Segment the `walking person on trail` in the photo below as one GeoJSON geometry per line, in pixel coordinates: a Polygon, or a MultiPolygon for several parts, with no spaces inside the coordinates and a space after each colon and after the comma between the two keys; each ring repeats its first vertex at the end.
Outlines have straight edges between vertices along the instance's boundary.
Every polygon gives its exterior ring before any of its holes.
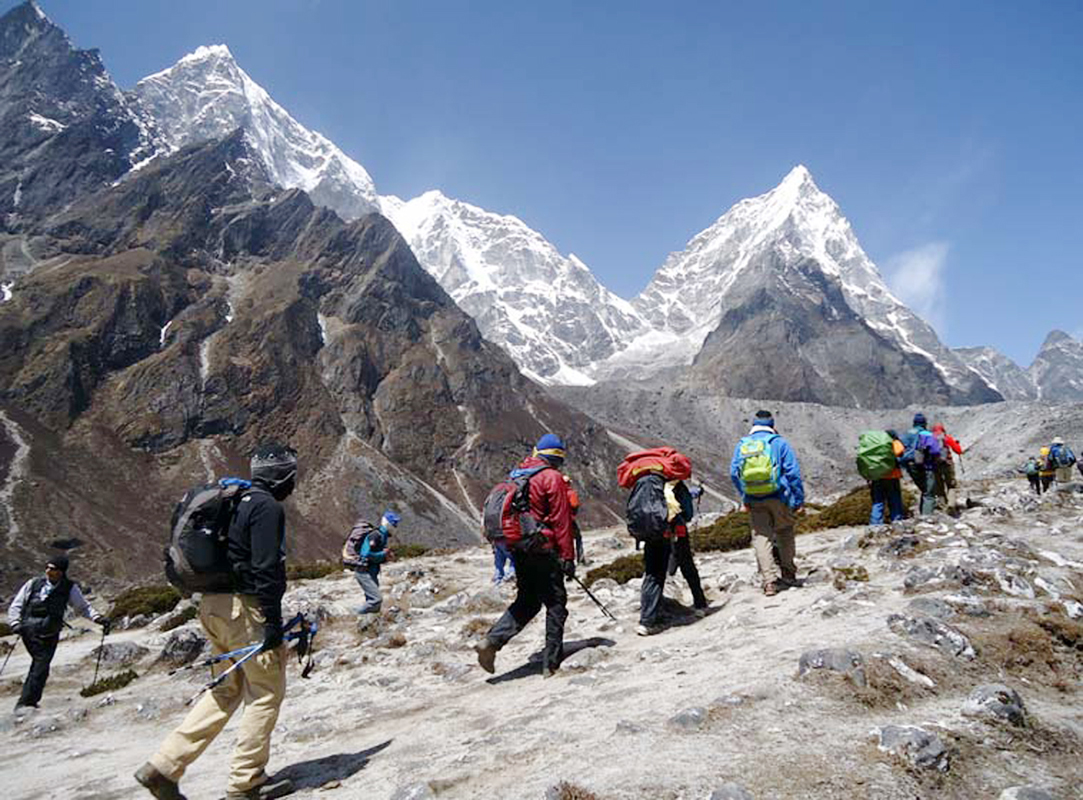
{"type": "Polygon", "coordinates": [[[1041,447],[1039,455],[1039,464],[1040,468],[1039,473],[1042,492],[1048,492],[1056,476],[1056,468],[1050,456],[1051,447],[1041,447]]]}
{"type": "Polygon", "coordinates": [[[1029,482],[1031,490],[1040,496],[1043,492],[1040,476],[1041,462],[1040,457],[1031,455],[1024,464],[1020,467],[1019,471],[1025,474],[1029,482]]]}
{"type": "Polygon", "coordinates": [[[494,557],[494,574],[492,580],[493,584],[499,584],[503,582],[514,580],[515,576],[515,570],[512,562],[511,555],[505,544],[501,542],[491,544],[494,557]]]}
{"type": "Polygon", "coordinates": [[[365,596],[365,602],[358,610],[358,614],[378,613],[382,604],[382,596],[379,586],[379,572],[389,553],[389,541],[392,529],[397,527],[400,521],[399,515],[388,509],[382,516],[379,526],[375,527],[365,519],[357,519],[343,547],[342,562],[345,567],[354,570],[355,577],[365,596]]]}
{"type": "Polygon", "coordinates": [[[927,421],[924,413],[918,412],[913,416],[913,427],[903,436],[904,453],[900,460],[903,464],[920,492],[919,515],[929,515],[935,511],[936,501],[936,468],[942,456],[939,442],[927,428],[927,421]]]}
{"type": "Polygon", "coordinates": [[[68,578],[69,558],[62,554],[50,558],[46,563],[44,575],[27,581],[16,594],[8,610],[8,620],[13,632],[19,635],[31,659],[31,665],[15,707],[16,713],[22,708],[37,708],[49,676],[51,663],[57,648],[66,610],[69,605],[79,615],[101,625],[107,634],[111,622],[104,616],[96,612],[84,597],[78,585],[68,578]]]}
{"type": "Polygon", "coordinates": [[[798,460],[788,442],[777,433],[772,412],[760,409],[756,414],[750,433],[737,443],[730,466],[730,477],[750,514],[753,545],[765,595],[772,596],[785,588],[798,585],[796,576],[794,530],[797,515],[804,505],[805,495],[798,460]],[[777,547],[778,561],[772,551],[777,547]]]}
{"type": "Polygon", "coordinates": [[[898,460],[906,449],[895,430],[880,431],[867,431],[860,434],[856,459],[858,472],[868,481],[871,498],[870,525],[880,525],[885,523],[885,509],[887,512],[887,521],[894,522],[904,518],[905,512],[901,486],[902,471],[898,460]]]}
{"type": "Polygon", "coordinates": [[[936,438],[940,447],[942,457],[936,464],[935,476],[936,480],[936,494],[945,502],[946,510],[949,514],[955,513],[957,505],[956,498],[957,481],[953,454],[958,454],[961,458],[964,451],[959,442],[947,433],[943,424],[935,423],[931,431],[936,438]]]}
{"type": "Polygon", "coordinates": [[[627,503],[627,520],[629,530],[636,539],[643,542],[643,574],[640,603],[640,620],[636,630],[637,635],[648,636],[661,632],[662,600],[666,577],[680,569],[692,593],[694,609],[697,617],[705,616],[708,604],[693,557],[687,525],[694,516],[694,497],[683,481],[691,476],[691,461],[671,447],[664,447],[628,454],[618,469],[618,485],[631,489],[627,503]]]}
{"type": "Polygon", "coordinates": [[[582,533],[579,525],[577,519],[580,506],[580,499],[577,491],[572,484],[570,477],[566,475],[562,476],[567,485],[568,499],[572,517],[572,521],[573,537],[575,542],[576,560],[577,564],[584,565],[588,563],[586,559],[582,533]]]}
{"type": "Polygon", "coordinates": [[[503,514],[497,509],[496,532],[488,531],[490,513],[486,513],[486,536],[492,541],[498,537],[501,529],[515,567],[517,597],[475,649],[479,663],[486,672],[494,673],[496,653],[524,628],[545,605],[546,611],[545,640],[541,671],[546,678],[558,669],[563,656],[563,635],[567,612],[567,594],[564,579],[574,577],[576,564],[571,511],[566,484],[559,470],[565,460],[565,447],[558,435],[547,433],[538,440],[531,456],[525,459],[509,474],[508,481],[497,486],[486,502],[486,512],[498,490],[509,485],[518,489],[505,498],[499,497],[503,514]]]}
{"type": "Polygon", "coordinates": [[[278,797],[293,791],[289,780],[272,782],[265,770],[270,754],[270,740],[286,689],[286,666],[281,601],[286,589],[284,500],[293,492],[297,476],[297,453],[289,447],[275,443],[259,445],[250,461],[252,483],[237,503],[228,530],[227,552],[233,592],[203,594],[200,603],[200,621],[215,654],[230,652],[262,640],[260,652],[247,660],[220,685],[203,694],[177,729],[167,736],[157,751],[135,774],[136,780],[160,800],[185,800],[177,785],[187,769],[223,729],[236,710],[244,704],[233,753],[227,787],[226,800],[253,800],[278,797]]]}
{"type": "Polygon", "coordinates": [[[1054,437],[1049,449],[1049,460],[1055,470],[1055,478],[1058,484],[1066,484],[1072,482],[1072,467],[1077,463],[1074,453],[1061,437],[1054,437]]]}

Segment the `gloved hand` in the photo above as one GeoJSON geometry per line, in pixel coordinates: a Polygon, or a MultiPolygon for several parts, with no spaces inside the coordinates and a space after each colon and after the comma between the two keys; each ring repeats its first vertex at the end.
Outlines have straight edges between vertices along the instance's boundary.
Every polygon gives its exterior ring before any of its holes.
{"type": "Polygon", "coordinates": [[[17,635],[21,633],[22,625],[20,621],[18,621],[10,625],[10,628],[13,634],[17,635]]]}
{"type": "Polygon", "coordinates": [[[264,628],[264,638],[260,652],[267,652],[273,650],[278,647],[283,643],[284,638],[281,624],[265,623],[264,628]]]}
{"type": "Polygon", "coordinates": [[[561,561],[561,569],[566,579],[569,580],[575,577],[576,571],[576,564],[574,559],[566,559],[561,561]]]}
{"type": "Polygon", "coordinates": [[[104,615],[99,615],[92,620],[101,626],[105,635],[108,635],[111,630],[112,620],[104,615]]]}

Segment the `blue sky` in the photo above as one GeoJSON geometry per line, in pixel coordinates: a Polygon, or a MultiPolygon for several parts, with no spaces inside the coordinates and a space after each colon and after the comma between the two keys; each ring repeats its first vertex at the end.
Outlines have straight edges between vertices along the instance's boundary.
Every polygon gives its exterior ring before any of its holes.
{"type": "Polygon", "coordinates": [[[516,214],[565,252],[576,252],[608,287],[627,298],[638,292],[665,258],[739,199],[771,189],[796,163],[804,163],[851,221],[864,247],[898,292],[954,346],[991,344],[1026,366],[1051,328],[1083,335],[1083,54],[1083,2],[892,2],[650,3],[356,2],[349,0],[184,0],[42,0],[41,7],[82,47],[99,47],[112,76],[124,89],[203,44],[226,42],[243,68],[303,124],[321,131],[367,168],[381,192],[411,197],[431,187],[496,212],[516,214]]]}

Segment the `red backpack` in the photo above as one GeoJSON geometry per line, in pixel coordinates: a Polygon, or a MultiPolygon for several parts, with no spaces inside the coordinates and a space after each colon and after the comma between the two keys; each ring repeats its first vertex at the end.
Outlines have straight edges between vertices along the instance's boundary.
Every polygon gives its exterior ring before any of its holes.
{"type": "Polygon", "coordinates": [[[503,544],[509,547],[526,547],[545,546],[542,527],[530,512],[529,483],[533,476],[550,467],[540,466],[525,470],[516,470],[506,479],[493,487],[483,504],[483,534],[491,544],[503,544]]]}
{"type": "Polygon", "coordinates": [[[666,481],[690,479],[692,472],[692,466],[689,458],[671,447],[661,447],[628,454],[618,467],[617,474],[619,487],[627,489],[633,487],[639,478],[648,473],[653,472],[661,474],[666,481]]]}

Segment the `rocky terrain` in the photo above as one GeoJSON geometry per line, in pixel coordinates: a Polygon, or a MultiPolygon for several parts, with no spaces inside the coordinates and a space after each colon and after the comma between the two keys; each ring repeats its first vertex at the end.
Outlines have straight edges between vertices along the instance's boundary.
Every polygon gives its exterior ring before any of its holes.
{"type": "MultiPolygon", "coordinates": [[[[1079,695],[1083,666],[1083,498],[1075,485],[1037,499],[1025,493],[1022,480],[969,482],[965,491],[979,504],[956,519],[938,516],[874,529],[844,527],[798,538],[798,566],[805,585],[768,599],[757,588],[751,551],[697,555],[712,608],[706,619],[692,617],[683,581],[668,581],[670,628],[651,638],[634,636],[639,582],[598,581],[592,590],[618,617],[608,622],[576,586],[570,588],[569,654],[559,674],[543,680],[533,654],[541,644],[541,625],[536,621],[500,654],[492,678],[477,668],[470,644],[502,610],[511,587],[490,587],[491,557],[482,549],[396,562],[384,571],[388,599],[382,615],[356,620],[359,590],[348,575],[293,584],[286,606],[321,616],[315,671],[305,681],[290,667],[290,686],[272,748],[272,766],[300,786],[296,796],[400,800],[428,798],[664,798],[690,800],[753,798],[1020,798],[1067,800],[1083,796],[1083,713],[1079,695]]],[[[78,629],[62,641],[41,711],[0,721],[1,766],[7,797],[100,800],[143,797],[129,776],[184,712],[183,703],[207,677],[203,672],[167,677],[167,668],[195,658],[201,645],[195,622],[162,634],[159,619],[146,628],[119,632],[107,638],[103,675],[131,668],[141,676],[122,690],[84,699],[77,692],[91,681],[98,636],[78,629]]],[[[181,782],[189,797],[215,797],[224,784],[231,739],[229,728],[181,782]]],[[[630,540],[611,528],[587,532],[588,555],[597,563],[630,551],[630,540]]],[[[12,657],[1,688],[11,703],[27,660],[20,647],[12,657]]]]}

